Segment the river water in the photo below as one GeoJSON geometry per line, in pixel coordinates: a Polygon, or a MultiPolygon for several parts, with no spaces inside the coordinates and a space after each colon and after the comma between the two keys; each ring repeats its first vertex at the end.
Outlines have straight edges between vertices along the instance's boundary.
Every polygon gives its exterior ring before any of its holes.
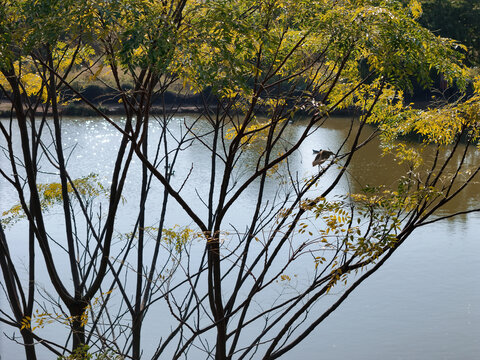
{"type": "MultiPolygon", "coordinates": [[[[358,288],[332,315],[299,346],[285,357],[289,359],[396,359],[477,359],[480,354],[480,215],[472,214],[446,220],[417,230],[383,267],[358,288]]],[[[73,179],[92,173],[109,174],[113,165],[113,158],[119,137],[118,132],[102,120],[94,118],[64,118],[63,123],[64,145],[72,150],[69,170],[73,179]]],[[[358,191],[361,184],[393,184],[405,171],[405,165],[395,163],[391,157],[382,157],[379,142],[373,141],[356,155],[347,175],[338,188],[337,194],[358,191]]],[[[310,137],[292,158],[292,170],[305,177],[317,170],[310,165],[313,159],[312,149],[319,148],[335,150],[347,132],[348,119],[334,118],[310,137]]],[[[182,180],[193,166],[196,173],[183,193],[186,198],[196,198],[196,192],[202,193],[202,184],[209,181],[209,153],[200,143],[184,149],[177,165],[175,177],[182,180]]],[[[131,227],[133,221],[127,206],[138,203],[138,177],[130,176],[125,190],[127,205],[119,213],[118,224],[126,224],[125,231],[131,227]]],[[[446,214],[480,204],[480,184],[475,184],[442,211],[446,214]]],[[[2,360],[19,359],[21,348],[5,338],[4,333],[11,335],[14,330],[1,323],[0,352],[2,360]]],[[[0,180],[0,210],[4,211],[16,203],[15,195],[4,180],[0,180]]],[[[168,210],[167,223],[171,225],[188,221],[179,206],[172,204],[168,210]]],[[[7,229],[7,238],[24,239],[25,225],[22,221],[7,229]]],[[[25,243],[19,240],[11,246],[15,257],[21,262],[25,251],[25,243]]],[[[246,193],[240,200],[237,208],[246,210],[255,198],[255,193],[246,193]]],[[[39,182],[51,182],[53,169],[45,163],[39,182]]],[[[304,128],[302,121],[296,121],[291,127],[289,136],[296,137],[304,128]]],[[[327,185],[336,173],[334,168],[323,176],[322,181],[327,185]]],[[[237,211],[229,216],[231,221],[242,222],[242,216],[237,211]]],[[[153,191],[151,204],[161,200],[161,191],[153,191]]],[[[179,117],[171,125],[180,129],[186,117],[179,117]]],[[[8,164],[6,157],[0,157],[0,166],[6,169],[8,164]]],[[[8,305],[1,294],[1,309],[8,309],[8,305]]],[[[132,174],[138,173],[139,163],[134,161],[132,174]]],[[[272,179],[269,190],[272,195],[277,186],[272,179]]],[[[161,130],[152,126],[152,137],[161,130]]],[[[155,213],[146,221],[154,221],[159,215],[155,213]]],[[[54,212],[50,217],[53,227],[56,219],[54,212]]],[[[198,202],[196,210],[202,213],[202,204],[198,202]]],[[[466,161],[477,161],[473,156],[466,161]]],[[[242,166],[250,166],[247,160],[242,166]]]]}

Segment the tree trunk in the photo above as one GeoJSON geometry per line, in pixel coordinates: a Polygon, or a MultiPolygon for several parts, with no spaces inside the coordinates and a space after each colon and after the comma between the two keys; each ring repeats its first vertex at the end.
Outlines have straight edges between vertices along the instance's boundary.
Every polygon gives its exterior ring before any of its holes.
{"type": "Polygon", "coordinates": [[[70,311],[72,319],[71,323],[72,337],[72,351],[74,351],[85,344],[85,329],[82,322],[82,315],[85,310],[85,306],[79,303],[77,303],[70,311]]]}
{"type": "Polygon", "coordinates": [[[21,335],[23,339],[26,358],[26,360],[35,360],[37,359],[35,350],[34,341],[33,337],[32,336],[30,330],[24,329],[22,330],[21,331],[21,335]]]}
{"type": "Polygon", "coordinates": [[[141,355],[141,334],[142,322],[142,318],[141,314],[136,314],[132,322],[132,359],[137,360],[139,360],[141,355]]]}
{"type": "Polygon", "coordinates": [[[216,347],[215,360],[225,360],[226,356],[227,326],[224,314],[224,309],[222,301],[221,288],[221,270],[220,253],[219,238],[216,236],[209,241],[209,279],[210,305],[215,319],[217,331],[216,347]]]}

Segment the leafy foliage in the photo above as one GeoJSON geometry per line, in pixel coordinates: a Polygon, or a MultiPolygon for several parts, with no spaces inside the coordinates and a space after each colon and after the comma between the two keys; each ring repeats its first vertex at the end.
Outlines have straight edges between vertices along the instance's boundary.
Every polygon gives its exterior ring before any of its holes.
{"type": "Polygon", "coordinates": [[[468,49],[465,49],[468,62],[479,65],[480,59],[480,6],[477,1],[459,0],[450,0],[446,1],[438,0],[422,0],[423,14],[419,20],[426,27],[437,34],[444,37],[452,38],[466,45],[468,49]]]}
{"type": "MultiPolygon", "coordinates": [[[[98,174],[91,174],[84,177],[76,179],[67,184],[67,192],[74,195],[74,198],[78,197],[87,204],[91,202],[98,196],[108,196],[108,191],[98,179],[98,174]]],[[[40,196],[40,202],[43,209],[47,211],[55,205],[61,204],[63,198],[62,191],[62,187],[60,183],[48,183],[46,184],[37,184],[37,189],[40,196]]],[[[21,219],[27,217],[21,204],[17,204],[3,212],[1,221],[3,226],[11,225],[21,219]]]]}

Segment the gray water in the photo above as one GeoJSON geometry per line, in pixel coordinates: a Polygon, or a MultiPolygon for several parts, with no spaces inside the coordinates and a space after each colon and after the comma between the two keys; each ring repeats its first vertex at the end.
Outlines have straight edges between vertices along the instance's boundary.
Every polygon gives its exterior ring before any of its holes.
{"type": "MultiPolygon", "coordinates": [[[[480,215],[457,217],[417,230],[383,267],[358,288],[340,307],[299,346],[284,358],[291,359],[414,359],[478,359],[480,353],[480,215]]],[[[107,175],[111,170],[119,134],[104,122],[96,118],[68,119],[63,120],[64,141],[67,147],[76,145],[71,158],[70,172],[73,178],[84,176],[92,172],[107,175]]],[[[337,194],[359,190],[359,184],[372,183],[392,184],[406,169],[388,157],[382,157],[378,142],[374,142],[361,150],[352,163],[347,178],[338,186],[337,194]]],[[[314,171],[311,165],[313,158],[311,148],[323,148],[335,150],[347,131],[345,119],[333,119],[309,138],[292,159],[293,170],[306,177],[314,171]]],[[[203,183],[209,179],[209,153],[197,143],[183,151],[175,175],[175,179],[183,179],[194,165],[195,174],[184,193],[185,198],[195,198],[195,188],[201,192],[203,183]]],[[[130,229],[133,221],[128,207],[138,203],[138,178],[129,177],[125,191],[127,203],[118,216],[119,231],[130,229]]],[[[21,347],[5,338],[3,332],[11,335],[14,330],[0,323],[0,352],[3,360],[24,358],[21,347]]],[[[447,214],[480,203],[480,186],[476,184],[443,211],[447,214]]],[[[1,212],[16,203],[15,194],[2,179],[0,185],[1,212]]],[[[171,225],[187,221],[184,212],[172,202],[166,222],[171,225]]],[[[7,230],[7,237],[22,239],[26,224],[20,222],[7,230]]],[[[247,193],[240,200],[237,206],[247,212],[255,198],[255,193],[247,193]]],[[[26,245],[20,240],[13,246],[12,253],[21,261],[26,245]]],[[[295,137],[305,126],[300,121],[291,125],[290,136],[295,137]]],[[[51,170],[46,163],[39,182],[49,182],[51,170]]],[[[332,169],[323,176],[322,181],[325,185],[334,177],[336,169],[332,169]]],[[[239,224],[244,220],[236,213],[228,215],[239,224]]],[[[202,214],[201,202],[194,202],[195,210],[202,214]]],[[[180,127],[185,119],[179,118],[171,125],[180,127]]],[[[272,195],[277,186],[272,179],[269,190],[272,195]]],[[[147,221],[154,222],[159,215],[153,212],[147,221]]],[[[162,198],[154,191],[151,204],[162,198]]],[[[55,214],[51,214],[51,225],[55,233],[55,214]]],[[[0,166],[4,169],[7,160],[1,157],[0,166]]],[[[132,173],[139,169],[138,160],[133,166],[132,173]]],[[[2,309],[9,307],[3,300],[2,309]]],[[[153,126],[152,133],[160,131],[153,126]]],[[[247,159],[243,166],[250,166],[247,159]]]]}

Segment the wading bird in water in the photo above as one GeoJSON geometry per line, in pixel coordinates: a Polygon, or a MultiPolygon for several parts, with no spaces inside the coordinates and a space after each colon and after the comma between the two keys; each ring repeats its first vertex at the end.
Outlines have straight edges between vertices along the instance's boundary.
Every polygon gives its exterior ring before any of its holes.
{"type": "Polygon", "coordinates": [[[317,154],[312,164],[312,166],[319,166],[323,163],[330,157],[335,154],[333,152],[326,150],[313,150],[314,153],[318,153],[317,154]]]}

